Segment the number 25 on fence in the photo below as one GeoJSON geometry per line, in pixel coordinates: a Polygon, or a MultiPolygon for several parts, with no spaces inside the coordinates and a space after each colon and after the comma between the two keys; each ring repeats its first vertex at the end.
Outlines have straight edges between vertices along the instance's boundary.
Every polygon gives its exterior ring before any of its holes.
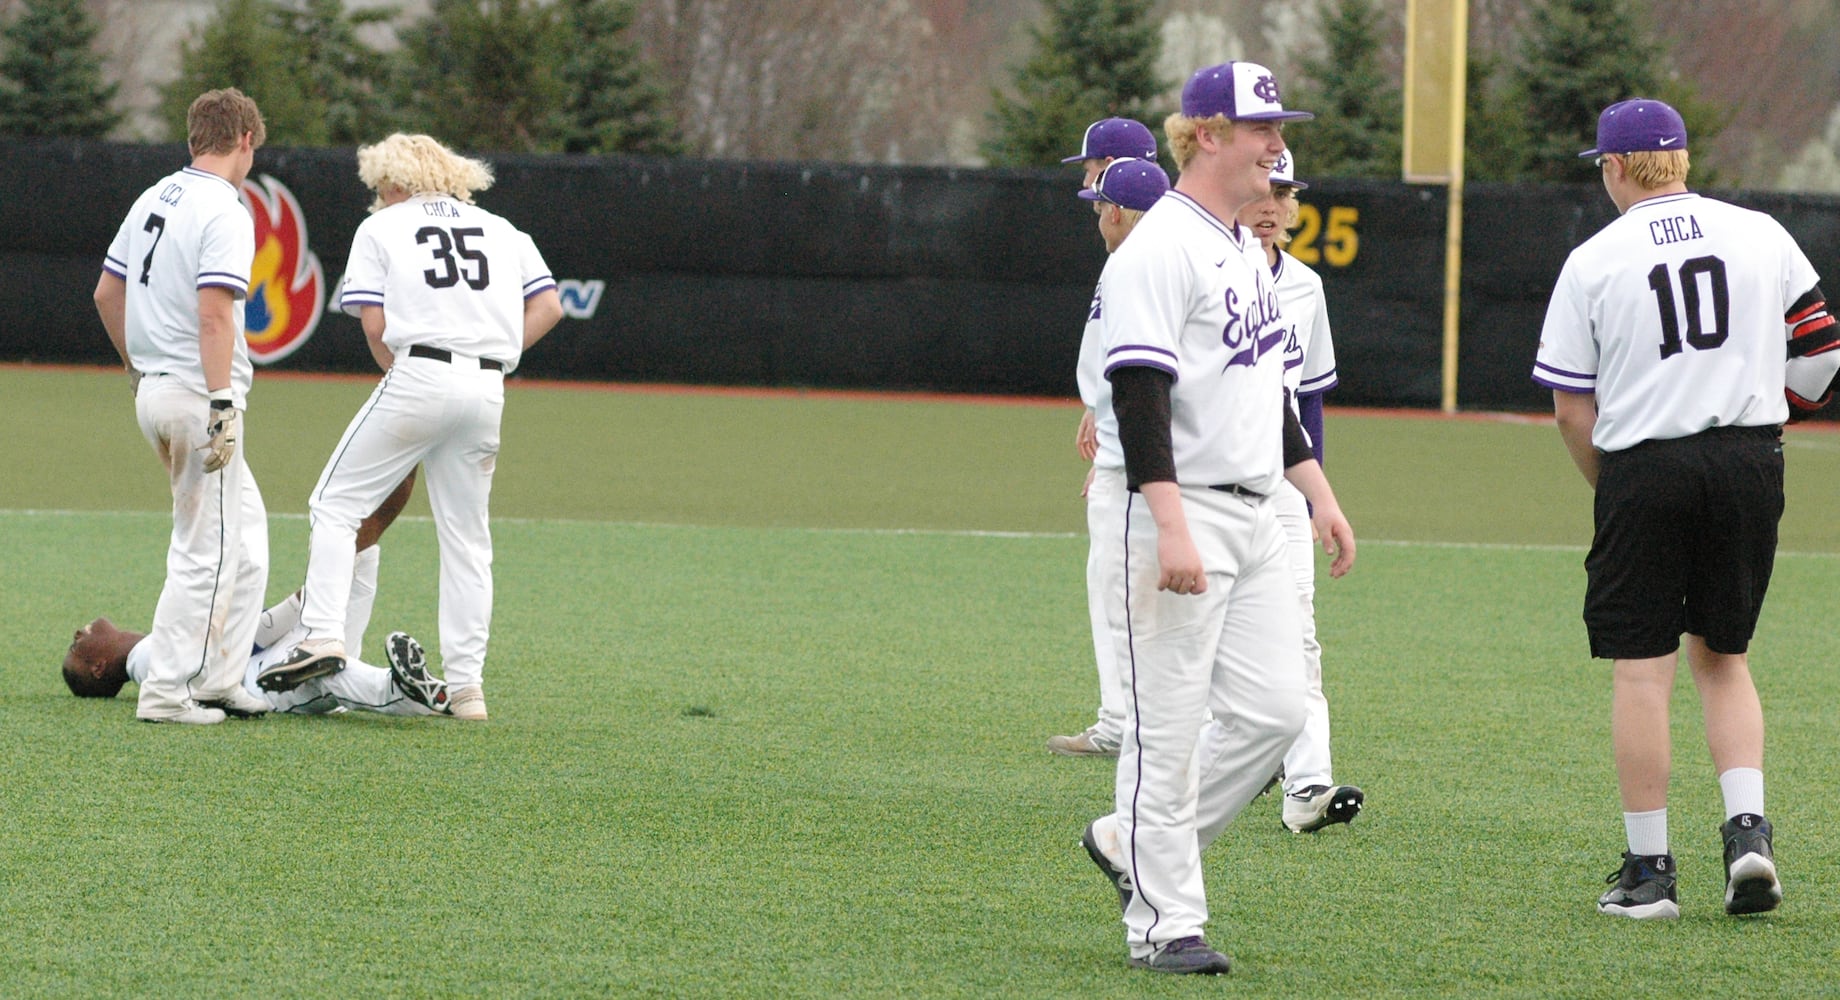
{"type": "Polygon", "coordinates": [[[1322,262],[1337,268],[1349,266],[1357,256],[1359,239],[1356,227],[1359,221],[1359,210],[1351,206],[1331,206],[1324,212],[1311,204],[1299,203],[1299,226],[1288,251],[1306,265],[1315,266],[1322,262]]]}

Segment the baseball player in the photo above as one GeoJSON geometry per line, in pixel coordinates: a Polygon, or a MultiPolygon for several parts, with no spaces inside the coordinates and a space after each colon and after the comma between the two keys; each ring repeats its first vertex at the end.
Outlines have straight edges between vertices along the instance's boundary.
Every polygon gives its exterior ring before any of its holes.
{"type": "MultiPolygon", "coordinates": [[[[397,715],[446,714],[448,697],[445,682],[427,673],[422,648],[414,639],[400,632],[391,635],[388,645],[389,669],[353,661],[339,673],[309,680],[286,692],[265,692],[255,685],[255,677],[263,665],[285,657],[292,649],[284,645],[247,655],[242,690],[276,712],[316,715],[358,710],[397,715]]],[[[66,684],[76,697],[113,698],[127,681],[145,684],[151,657],[150,641],[141,633],[119,629],[105,616],[77,630],[61,667],[66,684]]]]}
{"type": "Polygon", "coordinates": [[[165,582],[152,622],[146,678],[138,693],[137,716],[145,721],[200,724],[260,716],[268,707],[239,684],[266,589],[268,550],[265,506],[242,449],[242,417],[252,379],[240,302],[248,292],[255,248],[253,221],[238,192],[266,135],[257,103],[233,88],[206,92],[193,101],[187,116],[190,165],[158,181],[135,201],[108,250],[94,297],[103,325],[129,371],[139,427],[167,470],[175,515],[165,582]]]}
{"type": "Polygon", "coordinates": [[[1594,493],[1594,539],[1588,556],[1584,615],[1592,656],[1613,660],[1612,733],[1628,850],[1597,905],[1600,912],[1636,918],[1674,918],[1680,913],[1666,808],[1670,765],[1670,703],[1682,633],[1724,802],[1725,912],[1735,915],[1769,911],[1783,899],[1764,802],[1762,712],[1746,656],[1771,575],[1784,496],[1780,427],[1790,415],[1825,403],[1840,359],[1840,337],[1814,270],[1791,236],[1769,216],[1694,194],[1687,189],[1688,135],[1678,112],[1661,101],[1638,99],[1611,104],[1599,117],[1593,156],[1620,217],[1571,252],[1558,278],[1543,325],[1533,379],[1552,389],[1560,435],[1594,493]]]}
{"type": "Polygon", "coordinates": [[[493,174],[485,163],[459,156],[429,136],[396,134],[358,151],[359,177],[376,195],[372,213],[355,234],[341,293],[341,308],[359,317],[374,356],[387,372],[340,439],[309,498],[311,531],[301,620],[309,636],[283,666],[296,671],[345,660],[345,617],[358,523],[419,462],[437,524],[440,558],[439,610],[441,647],[455,718],[482,721],[488,718],[482,685],[492,607],[491,544],[487,508],[498,449],[505,378],[524,352],[551,329],[563,315],[554,280],[532,240],[506,220],[473,204],[472,195],[490,186],[493,174]]]}
{"type": "MultiPolygon", "coordinates": [[[[1114,474],[1099,482],[1090,468],[1082,493],[1087,503],[1089,534],[1095,543],[1090,547],[1087,568],[1089,614],[1101,695],[1097,721],[1079,734],[1051,736],[1047,742],[1050,752],[1068,756],[1117,756],[1126,713],[1119,675],[1117,650],[1121,621],[1106,604],[1102,578],[1104,552],[1097,542],[1103,535],[1103,526],[1113,518],[1122,496],[1115,488],[1123,480],[1114,474]]],[[[1093,202],[1099,230],[1108,252],[1116,251],[1148,208],[1170,188],[1167,175],[1153,160],[1128,157],[1111,160],[1097,178],[1077,192],[1079,197],[1093,202]]],[[[1099,340],[1099,292],[1097,288],[1080,347],[1077,380],[1085,408],[1076,437],[1076,447],[1084,460],[1118,471],[1122,469],[1122,455],[1114,449],[1100,457],[1095,426],[1101,410],[1111,419],[1109,406],[1110,386],[1103,373],[1103,354],[1099,340]]],[[[1111,427],[1106,440],[1116,445],[1116,431],[1111,427]]]]}
{"type": "Polygon", "coordinates": [[[1239,209],[1270,192],[1270,172],[1285,149],[1282,124],[1314,116],[1284,109],[1273,74],[1257,63],[1231,62],[1198,70],[1183,88],[1182,107],[1164,126],[1181,173],[1173,190],[1155,203],[1103,270],[1098,311],[1124,483],[1122,508],[1102,537],[1108,598],[1122,608],[1126,635],[1121,662],[1128,714],[1118,763],[1114,812],[1089,825],[1082,840],[1093,860],[1119,891],[1132,966],[1173,973],[1226,973],[1231,962],[1208,945],[1201,852],[1266,784],[1303,726],[1305,681],[1297,593],[1273,494],[1287,478],[1303,492],[1337,578],[1353,566],[1355,538],[1284,395],[1281,308],[1257,239],[1235,222],[1239,209]]]}
{"type": "Polygon", "coordinates": [[[1130,157],[1155,162],[1157,154],[1156,140],[1148,127],[1130,118],[1107,118],[1092,123],[1084,133],[1080,153],[1062,159],[1062,163],[1080,163],[1084,172],[1083,187],[1090,188],[1107,165],[1117,158],[1130,157]]]}
{"type": "MultiPolygon", "coordinates": [[[[1271,173],[1271,193],[1242,208],[1237,219],[1258,238],[1278,296],[1284,339],[1284,387],[1319,465],[1323,460],[1323,395],[1338,382],[1321,277],[1284,250],[1298,221],[1297,192],[1309,186],[1295,177],[1293,154],[1287,149],[1271,173]]],[[[1282,822],[1295,833],[1310,833],[1332,824],[1351,822],[1365,799],[1359,787],[1335,784],[1332,775],[1327,701],[1322,688],[1321,649],[1315,626],[1313,601],[1315,565],[1308,506],[1301,493],[1287,482],[1279,486],[1274,501],[1287,536],[1303,625],[1304,659],[1307,683],[1305,725],[1283,762],[1282,822]]]]}

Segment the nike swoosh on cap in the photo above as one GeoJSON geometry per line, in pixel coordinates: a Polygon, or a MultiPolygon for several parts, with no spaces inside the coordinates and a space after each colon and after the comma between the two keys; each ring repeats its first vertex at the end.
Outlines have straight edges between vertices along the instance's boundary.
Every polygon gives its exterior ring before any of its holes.
{"type": "Polygon", "coordinates": [[[1675,137],[1670,137],[1658,140],[1658,144],[1664,147],[1677,140],[1675,137]]]}

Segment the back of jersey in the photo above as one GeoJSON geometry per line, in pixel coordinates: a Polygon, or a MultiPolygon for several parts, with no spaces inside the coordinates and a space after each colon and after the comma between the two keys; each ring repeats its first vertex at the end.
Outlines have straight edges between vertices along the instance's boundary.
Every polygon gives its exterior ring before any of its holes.
{"type": "Polygon", "coordinates": [[[494,359],[514,368],[522,350],[524,300],[555,285],[532,240],[506,220],[486,210],[445,195],[423,193],[378,211],[362,224],[355,235],[340,300],[341,309],[355,316],[366,306],[382,306],[385,319],[384,342],[395,354],[421,344],[473,357],[494,359]]]}
{"type": "MultiPolygon", "coordinates": [[[[137,199],[110,246],[103,268],[126,282],[125,335],[130,361],[141,373],[162,373],[176,378],[203,396],[206,390],[199,348],[199,290],[211,287],[227,288],[239,302],[247,297],[254,254],[254,222],[235,187],[222,177],[189,166],[157,182],[137,199]]],[[[235,330],[231,385],[239,404],[251,385],[252,368],[243,336],[244,309],[233,309],[235,330]]]]}

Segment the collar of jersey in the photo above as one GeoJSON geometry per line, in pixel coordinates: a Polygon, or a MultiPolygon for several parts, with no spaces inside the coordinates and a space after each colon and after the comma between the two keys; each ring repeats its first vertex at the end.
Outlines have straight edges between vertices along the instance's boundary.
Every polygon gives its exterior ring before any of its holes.
{"type": "Polygon", "coordinates": [[[238,191],[236,186],[231,184],[227,179],[214,173],[188,165],[182,168],[181,172],[213,180],[226,185],[233,193],[238,191]]]}
{"type": "Polygon", "coordinates": [[[1225,224],[1210,211],[1192,198],[1176,190],[1172,189],[1162,196],[1188,208],[1237,245],[1242,245],[1237,225],[1230,227],[1225,224]]]}
{"type": "Polygon", "coordinates": [[[1688,191],[1680,193],[1660,196],[1642,200],[1631,206],[1631,211],[1642,208],[1671,204],[1681,200],[1696,199],[1700,196],[1695,192],[1688,191]]]}

